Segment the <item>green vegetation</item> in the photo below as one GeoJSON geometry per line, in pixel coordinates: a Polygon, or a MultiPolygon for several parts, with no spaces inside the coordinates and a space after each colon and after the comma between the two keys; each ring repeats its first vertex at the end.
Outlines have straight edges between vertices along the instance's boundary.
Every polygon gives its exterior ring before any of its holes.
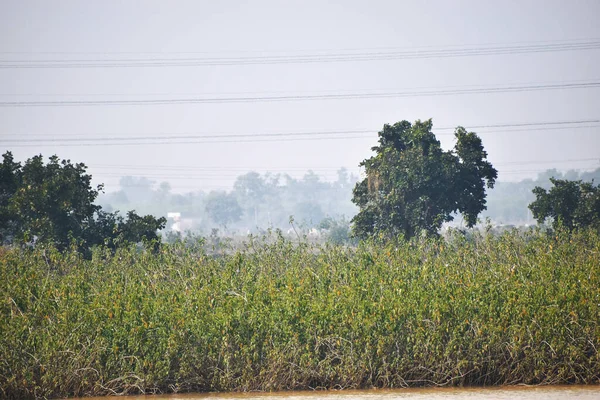
{"type": "Polygon", "coordinates": [[[569,229],[586,227],[590,226],[600,230],[600,186],[596,186],[588,182],[565,180],[550,178],[553,187],[548,191],[541,187],[536,187],[532,190],[537,199],[528,206],[539,223],[543,223],[547,219],[552,219],[554,227],[563,226],[569,229]]]}
{"type": "Polygon", "coordinates": [[[86,173],[87,167],[82,163],[73,164],[68,160],[61,160],[56,156],[49,157],[49,162],[45,165],[41,155],[32,157],[22,164],[15,162],[10,152],[6,152],[0,165],[0,244],[8,243],[31,244],[50,244],[62,250],[76,243],[80,251],[88,254],[92,246],[106,244],[112,248],[142,241],[160,241],[156,230],[163,229],[167,219],[150,216],[139,216],[133,211],[129,211],[126,219],[116,213],[105,212],[100,206],[93,204],[103,186],[91,187],[92,176],[86,173]]]}
{"type": "Polygon", "coordinates": [[[361,239],[376,235],[392,239],[401,235],[407,239],[424,232],[430,235],[437,235],[443,223],[452,221],[454,213],[462,213],[467,227],[473,227],[477,221],[477,217],[486,207],[486,187],[493,188],[498,173],[488,161],[481,139],[474,133],[458,127],[455,132],[456,144],[452,150],[444,151],[432,131],[432,119],[413,123],[402,121],[391,126],[386,124],[379,133],[379,145],[372,148],[376,155],[361,162],[366,171],[366,178],[357,184],[353,192],[353,202],[361,209],[352,220],[352,232],[361,239]]]}
{"type": "Polygon", "coordinates": [[[209,215],[212,221],[223,227],[226,227],[230,223],[238,221],[242,214],[242,210],[234,196],[225,192],[212,192],[207,196],[206,205],[206,211],[209,215]]]}
{"type": "Polygon", "coordinates": [[[521,234],[515,231],[500,236],[484,235],[468,240],[458,234],[449,238],[380,243],[364,242],[354,249],[337,246],[315,247],[305,243],[293,243],[276,237],[253,239],[244,251],[209,256],[197,247],[164,244],[159,253],[135,249],[95,250],[88,261],[76,252],[60,252],[39,246],[34,249],[1,249],[0,258],[0,398],[50,397],[141,392],[267,390],[324,388],[395,387],[418,385],[473,385],[600,382],[600,236],[595,230],[558,231],[551,235],[536,231],[521,234]]]}
{"type": "Polygon", "coordinates": [[[539,173],[536,179],[527,179],[515,182],[499,181],[496,182],[493,189],[487,191],[487,210],[482,212],[481,218],[489,218],[496,223],[518,225],[531,224],[535,223],[527,206],[537,198],[533,193],[533,189],[538,186],[548,190],[552,186],[550,178],[566,180],[580,180],[583,182],[600,182],[600,168],[597,168],[589,172],[573,170],[562,172],[555,169],[549,169],[539,173]]]}
{"type": "MultiPolygon", "coordinates": [[[[307,174],[301,184],[289,180],[284,191],[278,178],[251,173],[237,179],[233,193],[212,192],[203,199],[203,213],[226,230],[229,224],[257,222],[266,215],[281,221],[283,209],[268,206],[287,197],[301,217],[327,232],[328,245],[313,244],[320,231],[301,235],[288,215],[296,240],[286,240],[281,231],[240,243],[218,237],[216,229],[208,239],[172,234],[161,247],[157,230],[165,226],[165,219],[130,212],[124,217],[93,204],[103,187],[93,188],[85,165],[51,157],[46,165],[40,155],[19,164],[7,152],[0,167],[0,239],[9,246],[0,248],[0,398],[29,398],[136,393],[386,387],[429,385],[600,383],[600,273],[599,188],[581,181],[551,179],[552,189],[535,188],[531,210],[538,221],[554,218],[554,231],[508,231],[501,235],[451,232],[447,238],[436,237],[441,224],[460,211],[470,227],[486,205],[485,186],[492,187],[497,176],[477,135],[457,128],[455,149],[443,152],[428,121],[383,126],[375,156],[363,162],[368,177],[356,185],[353,197],[361,212],[353,219],[355,236],[372,238],[357,244],[352,238],[349,223],[342,215],[326,216],[320,205],[327,201],[326,193],[349,191],[351,179],[342,171],[335,184],[323,184],[315,174],[307,174]]],[[[155,196],[164,200],[170,198],[168,185],[161,185],[155,196]]]]}
{"type": "Polygon", "coordinates": [[[288,221],[292,214],[300,227],[307,230],[318,226],[323,219],[332,218],[340,222],[351,218],[356,212],[356,207],[351,201],[351,190],[358,178],[342,167],[336,172],[331,172],[321,176],[309,170],[300,178],[295,178],[285,174],[277,174],[250,172],[238,175],[232,189],[228,194],[226,207],[215,207],[214,201],[224,196],[223,192],[216,190],[208,191],[201,185],[186,193],[174,193],[167,182],[156,182],[144,177],[123,177],[120,181],[120,190],[100,195],[98,201],[106,210],[134,208],[140,212],[158,216],[167,216],[167,212],[180,212],[182,220],[182,231],[190,231],[197,234],[209,235],[214,228],[227,235],[240,234],[244,236],[250,231],[255,234],[270,228],[287,231],[290,227],[288,221]]]}
{"type": "MultiPolygon", "coordinates": [[[[352,191],[357,178],[341,169],[335,182],[327,182],[327,177],[309,173],[299,180],[286,176],[250,173],[240,175],[233,190],[239,205],[244,210],[239,222],[227,224],[227,231],[213,221],[205,206],[212,191],[202,191],[202,185],[186,193],[174,193],[166,182],[154,182],[147,178],[125,177],[121,179],[120,190],[99,195],[98,202],[107,210],[119,209],[124,210],[135,208],[139,213],[166,216],[168,212],[176,211],[181,212],[182,218],[189,220],[184,224],[183,231],[189,230],[196,234],[209,235],[213,228],[219,228],[220,233],[246,235],[247,231],[256,232],[270,227],[289,230],[289,216],[293,215],[299,226],[305,229],[318,227],[323,219],[332,218],[345,225],[359,211],[351,201],[352,191]],[[248,195],[250,182],[256,183],[252,188],[251,196],[248,195]]],[[[572,170],[566,172],[550,169],[540,172],[536,178],[517,181],[496,180],[494,188],[486,190],[486,208],[478,217],[483,220],[489,218],[494,224],[513,225],[536,224],[527,206],[536,199],[532,191],[537,186],[550,189],[550,177],[600,183],[600,168],[588,172],[572,170]]],[[[460,224],[460,219],[456,218],[455,223],[460,224]]],[[[510,171],[503,177],[510,177],[510,171]]]]}

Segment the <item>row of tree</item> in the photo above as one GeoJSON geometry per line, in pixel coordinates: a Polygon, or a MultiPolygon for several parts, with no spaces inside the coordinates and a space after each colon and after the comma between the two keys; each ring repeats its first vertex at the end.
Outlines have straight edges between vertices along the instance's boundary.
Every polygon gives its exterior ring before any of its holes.
{"type": "MultiPolygon", "coordinates": [[[[363,163],[373,163],[366,178],[358,185],[355,200],[357,204],[371,196],[380,197],[387,185],[390,192],[384,201],[395,205],[395,215],[387,216],[388,205],[371,201],[364,203],[373,215],[381,215],[384,224],[390,217],[416,220],[430,232],[438,231],[440,222],[460,227],[469,226],[477,214],[482,219],[490,219],[494,225],[515,226],[534,224],[536,218],[528,206],[536,200],[535,187],[550,190],[553,184],[550,178],[569,181],[600,182],[600,168],[589,172],[569,171],[565,173],[552,169],[540,173],[536,179],[527,179],[517,182],[495,181],[492,188],[484,184],[471,191],[477,183],[476,174],[470,177],[471,187],[456,187],[468,184],[469,180],[464,178],[470,172],[458,151],[459,144],[464,158],[467,150],[465,143],[458,143],[452,151],[442,151],[432,133],[426,128],[425,140],[434,140],[434,147],[427,143],[429,154],[424,156],[422,147],[426,142],[417,142],[408,137],[415,128],[405,122],[386,127],[382,134],[395,137],[394,141],[408,140],[410,144],[404,147],[398,162],[381,161],[393,157],[394,147],[385,148],[391,139],[380,138],[379,154],[363,163]],[[436,221],[432,219],[443,209],[450,212],[436,221]],[[402,201],[408,206],[404,209],[398,209],[399,196],[406,196],[402,201]],[[461,209],[471,216],[461,216],[461,209]],[[447,194],[455,194],[455,199],[448,198],[447,194]],[[373,190],[377,184],[379,193],[373,190]]],[[[327,226],[333,220],[337,226],[349,226],[349,221],[360,209],[352,202],[353,190],[358,178],[342,168],[337,173],[337,180],[329,182],[310,171],[298,180],[287,175],[260,174],[252,171],[237,177],[232,191],[196,191],[182,194],[172,192],[168,182],[158,184],[144,177],[122,177],[119,191],[99,196],[99,202],[107,210],[135,209],[145,213],[164,216],[171,211],[180,212],[183,218],[182,229],[204,234],[218,228],[225,234],[254,232],[261,229],[274,228],[289,229],[289,216],[294,216],[296,222],[307,230],[327,226]]],[[[402,233],[410,236],[411,223],[401,222],[410,231],[402,233]]],[[[483,151],[483,146],[478,142],[475,151],[483,151]]],[[[400,226],[399,221],[390,222],[391,226],[400,226]]],[[[370,218],[365,212],[361,218],[370,218]]]]}
{"type": "MultiPolygon", "coordinates": [[[[335,182],[326,182],[310,171],[300,181],[287,175],[261,175],[253,171],[237,178],[232,192],[216,192],[181,195],[172,194],[168,185],[163,183],[154,191],[152,182],[144,178],[122,178],[122,190],[103,199],[119,206],[128,206],[131,199],[139,205],[142,199],[150,199],[155,214],[165,215],[169,208],[199,218],[201,225],[210,226],[209,222],[225,227],[235,225],[244,229],[262,227],[287,227],[291,217],[333,231],[340,237],[349,235],[349,227],[343,216],[354,213],[354,203],[359,209],[351,220],[353,237],[410,238],[417,235],[437,235],[442,225],[461,213],[466,227],[474,226],[487,205],[487,189],[493,188],[497,178],[497,171],[488,160],[481,139],[474,133],[458,127],[455,132],[456,145],[445,152],[432,132],[432,120],[411,122],[405,121],[386,126],[378,133],[379,144],[372,148],[375,154],[361,163],[367,175],[361,182],[342,168],[335,182]],[[352,204],[348,195],[354,185],[352,204]]],[[[13,242],[27,244],[51,243],[61,249],[75,245],[84,253],[97,244],[113,248],[146,240],[160,242],[158,231],[165,227],[166,218],[149,215],[140,216],[134,210],[122,215],[110,205],[105,206],[94,204],[103,186],[93,187],[86,166],[51,156],[47,165],[40,154],[22,163],[15,162],[11,153],[7,151],[0,166],[0,240],[4,243],[13,242]]],[[[551,178],[549,187],[534,186],[531,193],[535,197],[528,207],[539,224],[549,219],[570,229],[591,226],[600,228],[600,187],[586,181],[551,178]]]]}
{"type": "Polygon", "coordinates": [[[299,180],[288,175],[260,174],[254,171],[238,176],[230,192],[220,191],[205,192],[200,190],[184,194],[174,193],[166,182],[160,183],[155,189],[155,183],[145,177],[123,177],[120,182],[120,190],[102,196],[98,199],[104,207],[111,210],[135,208],[146,213],[166,216],[168,212],[179,212],[184,220],[182,224],[183,230],[190,230],[207,234],[216,228],[232,233],[236,232],[241,233],[254,232],[259,229],[276,228],[285,230],[289,229],[289,216],[293,216],[300,226],[308,227],[317,227],[326,217],[338,220],[348,219],[357,213],[357,208],[351,201],[351,190],[358,178],[343,168],[337,171],[337,179],[330,182],[323,179],[310,170],[299,180]]]}

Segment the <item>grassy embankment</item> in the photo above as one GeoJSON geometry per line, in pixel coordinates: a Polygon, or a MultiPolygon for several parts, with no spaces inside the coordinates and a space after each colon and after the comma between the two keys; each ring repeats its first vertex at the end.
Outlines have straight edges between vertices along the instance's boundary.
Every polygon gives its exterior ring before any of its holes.
{"type": "Polygon", "coordinates": [[[98,251],[90,261],[49,251],[2,250],[0,257],[0,397],[16,398],[147,392],[273,390],[323,388],[394,387],[424,385],[487,385],[529,383],[596,383],[600,382],[600,236],[594,232],[549,237],[535,232],[524,237],[516,233],[474,240],[430,241],[381,245],[365,244],[356,249],[299,245],[284,241],[269,244],[259,240],[240,253],[215,257],[177,247],[165,247],[159,255],[124,250],[113,256],[98,251]]]}

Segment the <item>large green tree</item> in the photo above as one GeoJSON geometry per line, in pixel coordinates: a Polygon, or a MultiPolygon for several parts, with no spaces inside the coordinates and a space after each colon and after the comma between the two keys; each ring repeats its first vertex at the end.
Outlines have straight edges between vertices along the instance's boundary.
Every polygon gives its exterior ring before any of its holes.
{"type": "Polygon", "coordinates": [[[61,160],[56,156],[51,156],[46,164],[41,154],[28,159],[23,165],[15,162],[11,153],[7,152],[3,156],[3,161],[0,167],[0,233],[3,242],[29,243],[50,243],[63,250],[73,243],[77,243],[83,251],[96,244],[109,244],[114,247],[118,243],[134,243],[144,240],[158,240],[156,231],[163,228],[166,220],[149,216],[139,216],[131,210],[125,219],[114,213],[103,212],[101,206],[93,204],[102,188],[102,184],[93,188],[91,184],[92,176],[86,173],[87,167],[82,163],[73,164],[70,160],[61,160]]]}
{"type": "Polygon", "coordinates": [[[12,174],[8,173],[2,178],[10,182],[12,191],[2,213],[8,215],[11,221],[13,238],[18,241],[29,242],[35,239],[40,242],[53,242],[60,248],[68,246],[72,238],[81,238],[86,227],[91,223],[90,218],[101,208],[93,203],[102,187],[91,187],[91,175],[85,174],[86,168],[84,164],[73,164],[68,160],[60,160],[55,156],[49,157],[49,161],[46,165],[41,155],[35,156],[25,162],[22,166],[12,160],[12,154],[4,153],[3,171],[12,170],[12,174]]]}
{"type": "Polygon", "coordinates": [[[543,223],[547,219],[552,219],[555,228],[561,225],[569,229],[591,226],[596,228],[600,228],[600,186],[595,186],[589,182],[567,180],[551,178],[549,179],[553,186],[548,190],[538,186],[532,190],[537,199],[528,206],[534,217],[539,223],[543,223]]]}
{"type": "Polygon", "coordinates": [[[471,227],[476,223],[478,214],[486,208],[486,187],[493,187],[498,174],[489,161],[481,140],[476,134],[458,126],[455,131],[456,144],[452,150],[444,151],[432,131],[432,120],[417,121],[413,124],[404,120],[393,125],[385,125],[379,133],[379,144],[372,149],[376,154],[359,164],[365,168],[366,178],[356,184],[353,193],[353,202],[361,209],[352,220],[354,235],[363,238],[379,234],[388,238],[400,236],[410,238],[424,231],[430,235],[436,235],[442,224],[453,219],[452,213],[462,213],[467,226],[471,227]]]}

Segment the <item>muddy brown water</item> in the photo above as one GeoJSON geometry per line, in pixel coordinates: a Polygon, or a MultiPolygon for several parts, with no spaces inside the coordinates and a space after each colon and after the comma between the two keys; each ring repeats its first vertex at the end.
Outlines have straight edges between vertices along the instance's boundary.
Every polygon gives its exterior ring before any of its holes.
{"type": "MultiPolygon", "coordinates": [[[[400,399],[415,400],[436,399],[451,400],[475,399],[494,400],[565,400],[569,399],[584,400],[600,400],[600,386],[555,386],[533,387],[516,386],[514,387],[480,388],[439,388],[384,390],[315,391],[306,392],[246,393],[221,393],[217,394],[209,393],[196,393],[146,396],[133,396],[119,397],[123,400],[249,400],[314,400],[318,399],[335,400],[393,400],[400,399]]],[[[81,400],[106,400],[111,398],[102,397],[79,399],[81,400]]]]}

